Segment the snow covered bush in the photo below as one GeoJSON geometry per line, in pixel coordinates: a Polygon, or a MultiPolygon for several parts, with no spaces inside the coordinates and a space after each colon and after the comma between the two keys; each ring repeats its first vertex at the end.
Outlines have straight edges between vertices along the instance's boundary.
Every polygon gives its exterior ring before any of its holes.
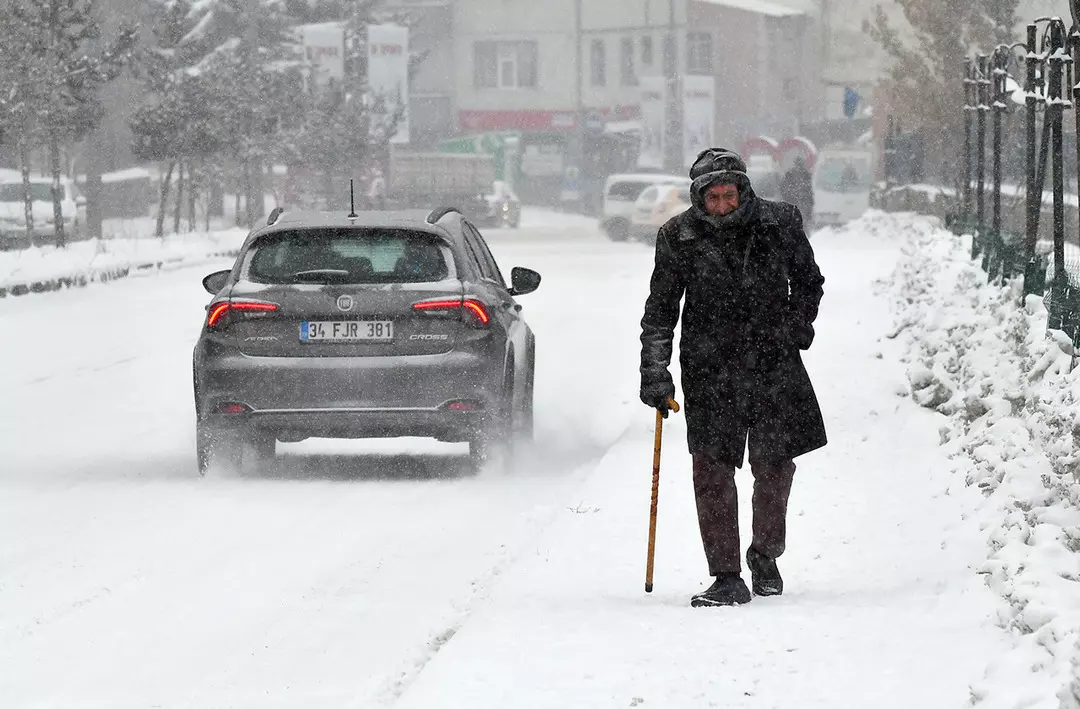
{"type": "Polygon", "coordinates": [[[1024,303],[1017,284],[993,285],[970,255],[970,244],[939,228],[935,220],[909,215],[888,215],[865,219],[868,227],[893,229],[902,234],[905,243],[899,263],[882,289],[892,300],[897,321],[889,337],[902,339],[912,400],[943,415],[940,438],[956,465],[957,484],[976,487],[984,494],[977,516],[988,542],[988,559],[978,571],[1006,602],[998,620],[1016,640],[1016,651],[988,670],[983,686],[971,688],[973,706],[1080,708],[1080,395],[1080,369],[1072,370],[1073,345],[1064,334],[1046,331],[1047,313],[1040,297],[1029,296],[1024,303]]]}

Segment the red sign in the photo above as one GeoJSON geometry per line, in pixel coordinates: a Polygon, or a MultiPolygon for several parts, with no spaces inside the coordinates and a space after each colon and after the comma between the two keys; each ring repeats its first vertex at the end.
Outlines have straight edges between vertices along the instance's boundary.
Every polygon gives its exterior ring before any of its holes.
{"type": "MultiPolygon", "coordinates": [[[[522,130],[528,131],[569,132],[576,128],[576,119],[574,111],[546,110],[461,110],[459,114],[459,125],[461,129],[471,131],[522,130]]],[[[608,120],[621,120],[636,119],[641,115],[638,105],[628,106],[607,107],[596,109],[587,109],[587,113],[596,113],[608,120]]]]}
{"type": "Polygon", "coordinates": [[[560,132],[573,130],[576,125],[575,114],[571,111],[529,110],[464,110],[459,112],[459,124],[462,129],[472,131],[517,130],[546,131],[560,132]]]}
{"type": "Polygon", "coordinates": [[[373,56],[399,56],[405,53],[404,47],[399,44],[393,44],[375,43],[370,45],[370,54],[373,56]]]}
{"type": "Polygon", "coordinates": [[[317,60],[325,58],[337,58],[341,56],[341,52],[339,48],[335,46],[309,46],[307,49],[307,55],[309,60],[317,60]]]}

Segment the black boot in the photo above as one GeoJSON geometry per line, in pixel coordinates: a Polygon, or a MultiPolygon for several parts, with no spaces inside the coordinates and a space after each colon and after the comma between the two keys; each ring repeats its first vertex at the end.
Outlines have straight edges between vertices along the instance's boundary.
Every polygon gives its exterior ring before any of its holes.
{"type": "Polygon", "coordinates": [[[751,547],[747,551],[746,558],[752,577],[752,587],[754,595],[763,596],[774,596],[781,595],[783,591],[783,580],[778,570],[775,559],[770,558],[762,554],[751,547]]]}
{"type": "Polygon", "coordinates": [[[740,575],[735,573],[717,575],[715,582],[706,590],[692,597],[691,607],[728,606],[747,603],[751,600],[750,592],[740,575]]]}

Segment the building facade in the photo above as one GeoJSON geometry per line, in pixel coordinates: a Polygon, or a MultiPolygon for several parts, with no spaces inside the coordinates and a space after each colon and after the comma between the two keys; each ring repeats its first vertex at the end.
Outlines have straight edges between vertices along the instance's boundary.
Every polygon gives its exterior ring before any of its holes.
{"type": "Polygon", "coordinates": [[[819,41],[813,36],[818,24],[804,11],[767,0],[545,0],[455,0],[454,11],[455,94],[458,129],[462,134],[510,130],[522,134],[522,181],[550,199],[559,191],[567,170],[578,161],[593,178],[614,170],[634,167],[633,126],[641,121],[642,79],[665,76],[672,69],[682,76],[708,76],[714,81],[714,142],[737,147],[748,136],[767,134],[783,139],[797,134],[801,122],[819,118],[821,103],[819,41]],[[613,135],[615,125],[627,133],[613,135]]]}

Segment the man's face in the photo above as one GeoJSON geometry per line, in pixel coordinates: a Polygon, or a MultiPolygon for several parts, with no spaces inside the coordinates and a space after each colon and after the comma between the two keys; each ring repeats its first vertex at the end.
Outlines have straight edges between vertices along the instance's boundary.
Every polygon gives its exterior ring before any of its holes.
{"type": "Polygon", "coordinates": [[[717,184],[707,189],[704,196],[706,212],[711,216],[725,216],[735,211],[740,206],[738,186],[731,184],[717,184]]]}

